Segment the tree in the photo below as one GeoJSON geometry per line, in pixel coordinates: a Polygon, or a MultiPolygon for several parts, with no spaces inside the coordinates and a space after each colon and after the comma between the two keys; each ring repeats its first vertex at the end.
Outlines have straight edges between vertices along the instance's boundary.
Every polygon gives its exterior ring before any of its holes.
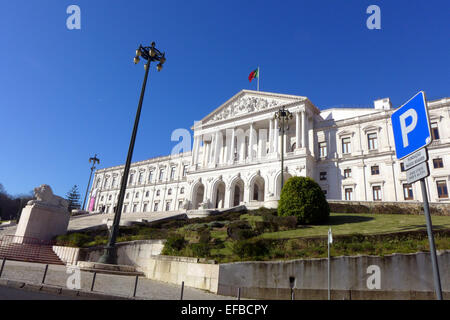
{"type": "Polygon", "coordinates": [[[281,194],[278,206],[278,216],[297,216],[299,224],[322,224],[326,223],[329,217],[330,211],[329,205],[321,188],[314,180],[308,177],[291,177],[284,185],[281,194]]]}
{"type": "Polygon", "coordinates": [[[70,191],[66,194],[66,199],[70,202],[69,203],[68,209],[70,213],[73,209],[80,209],[80,196],[77,185],[74,185],[70,191]]]}

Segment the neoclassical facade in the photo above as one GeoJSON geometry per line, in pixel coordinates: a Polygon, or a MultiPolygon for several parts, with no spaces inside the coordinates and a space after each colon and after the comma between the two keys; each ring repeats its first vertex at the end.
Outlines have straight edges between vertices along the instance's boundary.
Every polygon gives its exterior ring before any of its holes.
{"type": "MultiPolygon", "coordinates": [[[[278,120],[274,119],[274,114],[282,105],[294,115],[288,123],[284,140],[284,180],[292,176],[309,176],[317,181],[328,199],[363,201],[422,201],[419,183],[408,185],[402,162],[395,158],[394,140],[390,120],[393,109],[388,98],[375,101],[374,108],[336,108],[320,110],[306,97],[247,90],[242,90],[192,127],[194,140],[192,151],[132,163],[123,209],[125,213],[227,208],[243,204],[249,207],[276,207],[280,193],[282,136],[280,132],[278,120]]],[[[433,141],[429,148],[429,164],[431,175],[426,179],[429,200],[433,202],[449,202],[448,189],[450,174],[450,98],[428,102],[433,141]]],[[[112,212],[116,206],[124,165],[96,170],[87,210],[112,212]]]]}

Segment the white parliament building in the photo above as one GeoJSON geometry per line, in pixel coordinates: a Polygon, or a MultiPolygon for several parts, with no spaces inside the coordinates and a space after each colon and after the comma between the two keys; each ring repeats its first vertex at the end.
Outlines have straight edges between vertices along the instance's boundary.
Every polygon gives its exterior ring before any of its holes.
{"type": "MultiPolygon", "coordinates": [[[[123,208],[124,213],[145,212],[179,211],[229,208],[243,204],[251,208],[262,207],[276,207],[280,192],[281,154],[282,140],[278,120],[274,119],[274,114],[282,106],[292,113],[284,139],[284,164],[285,180],[292,176],[310,176],[319,184],[328,199],[356,201],[422,201],[422,195],[419,183],[407,184],[403,163],[396,159],[390,117],[393,111],[389,98],[374,101],[374,108],[341,108],[319,109],[307,97],[248,90],[242,90],[192,127],[194,139],[192,151],[132,163],[123,208]]],[[[450,97],[428,102],[433,142],[428,146],[430,175],[426,180],[429,200],[433,202],[449,202],[448,188],[450,173],[450,97]]],[[[97,170],[91,190],[87,210],[113,213],[117,202],[124,165],[97,170]]]]}

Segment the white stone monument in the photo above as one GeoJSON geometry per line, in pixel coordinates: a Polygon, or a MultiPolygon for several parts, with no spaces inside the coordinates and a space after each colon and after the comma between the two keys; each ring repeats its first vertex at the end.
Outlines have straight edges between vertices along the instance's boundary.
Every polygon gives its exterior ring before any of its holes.
{"type": "Polygon", "coordinates": [[[16,242],[22,242],[20,237],[29,237],[46,241],[52,240],[54,236],[65,234],[67,231],[70,215],[68,211],[68,201],[58,196],[55,196],[50,186],[44,184],[35,188],[34,191],[36,200],[30,200],[22,211],[15,235],[18,237],[16,242]]]}

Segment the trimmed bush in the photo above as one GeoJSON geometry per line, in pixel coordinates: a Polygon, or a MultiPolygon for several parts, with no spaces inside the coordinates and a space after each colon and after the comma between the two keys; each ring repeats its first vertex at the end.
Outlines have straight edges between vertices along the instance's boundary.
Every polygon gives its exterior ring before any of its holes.
{"type": "Polygon", "coordinates": [[[200,257],[202,258],[211,256],[210,255],[210,245],[207,243],[192,243],[194,244],[190,244],[190,247],[194,256],[196,257],[200,257]]]}
{"type": "Polygon", "coordinates": [[[255,231],[253,230],[248,222],[244,220],[238,220],[240,221],[235,221],[230,223],[227,228],[227,236],[234,240],[243,240],[251,238],[257,235],[255,231]]]}
{"type": "Polygon", "coordinates": [[[233,244],[232,249],[233,253],[242,258],[259,258],[264,256],[268,254],[269,250],[265,244],[263,240],[254,240],[256,241],[248,240],[241,240],[243,241],[238,241],[233,244]]]}
{"type": "Polygon", "coordinates": [[[199,232],[199,243],[203,243],[206,244],[210,242],[211,238],[211,233],[209,229],[205,229],[199,232]]]}
{"type": "Polygon", "coordinates": [[[330,209],[323,192],[318,184],[312,179],[308,177],[299,177],[295,176],[287,180],[282,189],[278,207],[278,216],[296,216],[300,224],[323,224],[327,222],[330,213],[330,209]]]}
{"type": "Polygon", "coordinates": [[[181,250],[186,246],[187,242],[184,237],[184,236],[178,234],[174,234],[176,235],[169,236],[166,241],[163,249],[161,253],[164,255],[178,255],[181,250]]]}

